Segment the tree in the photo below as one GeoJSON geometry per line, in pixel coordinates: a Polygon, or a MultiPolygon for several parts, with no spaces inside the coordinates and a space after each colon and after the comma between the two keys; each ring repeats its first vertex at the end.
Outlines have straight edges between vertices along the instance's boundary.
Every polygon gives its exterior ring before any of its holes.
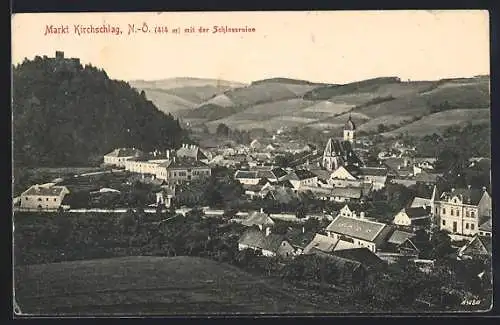
{"type": "Polygon", "coordinates": [[[230,133],[230,130],[228,126],[222,123],[221,123],[217,126],[216,133],[217,135],[221,136],[228,137],[230,133]]]}
{"type": "Polygon", "coordinates": [[[302,219],[306,217],[306,213],[305,209],[303,205],[301,205],[297,208],[296,212],[296,216],[298,219],[302,219]]]}
{"type": "Polygon", "coordinates": [[[136,226],[136,221],[132,210],[130,208],[129,210],[121,215],[119,221],[122,231],[125,234],[129,234],[132,228],[136,226]]]}
{"type": "Polygon", "coordinates": [[[431,245],[431,251],[430,256],[435,259],[443,258],[454,251],[451,245],[451,239],[448,234],[445,230],[441,230],[434,233],[431,237],[430,243],[431,245]]]}

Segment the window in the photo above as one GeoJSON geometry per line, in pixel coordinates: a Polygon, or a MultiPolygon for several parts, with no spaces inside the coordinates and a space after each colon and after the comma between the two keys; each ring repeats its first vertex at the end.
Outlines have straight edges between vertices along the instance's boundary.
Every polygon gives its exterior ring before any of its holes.
{"type": "Polygon", "coordinates": [[[438,214],[438,208],[436,206],[435,211],[435,213],[438,214]]]}
{"type": "Polygon", "coordinates": [[[48,199],[50,198],[46,198],[46,201],[50,200],[48,199]]]}
{"type": "Polygon", "coordinates": [[[453,216],[454,214],[453,209],[450,209],[450,215],[453,216]]]}
{"type": "Polygon", "coordinates": [[[460,213],[458,209],[456,211],[456,215],[459,216],[460,216],[460,213]]]}
{"type": "Polygon", "coordinates": [[[446,209],[444,207],[442,210],[443,215],[444,214],[446,213],[446,209]]]}
{"type": "Polygon", "coordinates": [[[29,200],[28,196],[27,198],[26,196],[25,200],[29,200]]]}
{"type": "Polygon", "coordinates": [[[474,218],[475,216],[475,212],[473,211],[471,211],[471,217],[474,218]]]}
{"type": "Polygon", "coordinates": [[[475,229],[475,225],[473,224],[471,224],[471,230],[474,230],[475,229]]]}
{"type": "Polygon", "coordinates": [[[38,201],[42,201],[42,199],[40,198],[38,198],[38,201]]]}
{"type": "Polygon", "coordinates": [[[470,213],[469,215],[469,211],[466,211],[466,217],[469,217],[470,213]]]}
{"type": "Polygon", "coordinates": [[[445,226],[446,224],[446,220],[443,219],[442,221],[442,225],[445,226]]]}
{"type": "Polygon", "coordinates": [[[56,202],[56,198],[54,198],[53,201],[56,202]]]}
{"type": "Polygon", "coordinates": [[[469,229],[469,223],[466,223],[465,226],[466,229],[469,229]]]}

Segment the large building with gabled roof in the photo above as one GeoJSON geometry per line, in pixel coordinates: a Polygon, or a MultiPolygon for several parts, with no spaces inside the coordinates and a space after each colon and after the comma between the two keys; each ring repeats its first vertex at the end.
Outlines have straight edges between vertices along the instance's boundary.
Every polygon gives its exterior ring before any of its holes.
{"type": "Polygon", "coordinates": [[[357,156],[353,149],[353,145],[354,143],[356,126],[352,120],[351,116],[350,116],[344,127],[344,133],[343,140],[329,138],[323,154],[322,163],[322,167],[330,171],[335,170],[344,165],[356,165],[361,166],[362,162],[357,156]]]}
{"type": "Polygon", "coordinates": [[[393,230],[393,228],[386,224],[359,218],[346,217],[339,214],[327,227],[326,231],[329,236],[333,238],[351,242],[357,247],[365,247],[369,249],[373,252],[376,252],[386,244],[386,240],[393,230]]]}

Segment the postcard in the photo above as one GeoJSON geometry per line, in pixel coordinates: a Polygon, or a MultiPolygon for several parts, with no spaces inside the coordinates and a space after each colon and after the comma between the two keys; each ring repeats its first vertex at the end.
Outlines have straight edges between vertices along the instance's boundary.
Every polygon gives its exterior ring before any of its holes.
{"type": "Polygon", "coordinates": [[[493,307],[490,84],[489,19],[487,10],[394,11],[29,13],[12,15],[13,299],[15,317],[171,316],[222,315],[323,315],[377,313],[440,313],[487,312],[493,307]]]}

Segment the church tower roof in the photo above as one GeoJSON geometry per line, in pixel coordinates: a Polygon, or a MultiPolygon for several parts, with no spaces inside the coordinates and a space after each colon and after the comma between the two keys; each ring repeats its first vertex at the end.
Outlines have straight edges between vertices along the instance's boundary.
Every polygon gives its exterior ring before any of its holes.
{"type": "Polygon", "coordinates": [[[356,127],[353,121],[352,120],[351,116],[349,113],[349,118],[344,127],[344,130],[348,130],[352,131],[356,130],[356,127]]]}

